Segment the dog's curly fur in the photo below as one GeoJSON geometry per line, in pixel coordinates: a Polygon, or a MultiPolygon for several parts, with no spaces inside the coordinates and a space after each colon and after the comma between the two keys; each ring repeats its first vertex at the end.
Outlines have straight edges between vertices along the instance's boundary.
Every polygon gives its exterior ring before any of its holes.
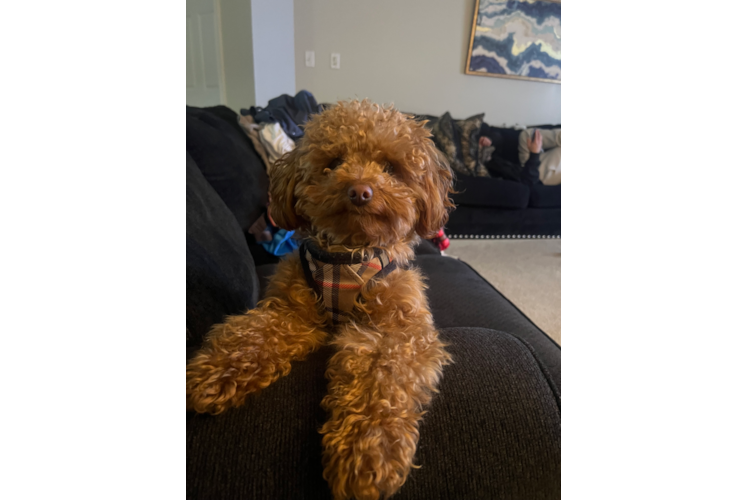
{"type": "MultiPolygon", "coordinates": [[[[450,199],[452,176],[445,157],[435,148],[424,125],[391,108],[382,108],[366,100],[341,102],[310,119],[299,146],[279,160],[271,171],[271,215],[281,228],[300,230],[327,251],[351,250],[369,254],[374,247],[384,248],[390,259],[402,265],[414,257],[413,247],[420,237],[429,238],[443,226],[453,205],[450,199]],[[353,183],[370,185],[373,194],[370,201],[362,206],[353,205],[347,193],[353,183]]],[[[349,499],[372,500],[393,495],[405,481],[412,466],[419,434],[418,425],[450,357],[438,337],[426,299],[424,279],[418,270],[400,267],[386,276],[368,283],[354,306],[351,320],[339,326],[331,342],[337,349],[328,366],[329,393],[321,403],[331,416],[322,429],[325,467],[324,475],[336,500],[349,499]]],[[[245,315],[233,316],[211,329],[200,351],[187,366],[187,408],[195,411],[216,414],[242,404],[249,393],[259,391],[290,371],[291,361],[300,359],[327,341],[331,327],[316,293],[306,284],[298,251],[280,263],[263,300],[245,315]]]]}

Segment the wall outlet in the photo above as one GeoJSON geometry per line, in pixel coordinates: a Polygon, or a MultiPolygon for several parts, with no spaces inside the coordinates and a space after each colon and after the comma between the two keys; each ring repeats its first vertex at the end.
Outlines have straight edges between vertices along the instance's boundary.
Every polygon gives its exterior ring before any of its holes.
{"type": "Polygon", "coordinates": [[[340,69],[340,54],[338,53],[331,53],[331,68],[334,69],[340,69]]]}
{"type": "Polygon", "coordinates": [[[313,51],[306,51],[305,55],[305,59],[306,67],[314,67],[315,65],[315,52],[313,51]]]}

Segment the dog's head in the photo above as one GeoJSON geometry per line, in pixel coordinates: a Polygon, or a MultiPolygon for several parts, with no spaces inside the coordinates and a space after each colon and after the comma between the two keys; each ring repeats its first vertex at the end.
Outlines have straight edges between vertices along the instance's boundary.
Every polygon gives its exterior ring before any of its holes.
{"type": "Polygon", "coordinates": [[[424,124],[391,108],[384,108],[365,100],[342,102],[312,117],[305,127],[305,135],[296,148],[277,161],[270,173],[271,202],[270,213],[279,226],[288,230],[301,229],[339,244],[385,246],[396,241],[410,241],[417,234],[425,238],[433,236],[446,223],[448,212],[454,205],[448,197],[451,191],[452,177],[446,158],[436,149],[424,124]]]}

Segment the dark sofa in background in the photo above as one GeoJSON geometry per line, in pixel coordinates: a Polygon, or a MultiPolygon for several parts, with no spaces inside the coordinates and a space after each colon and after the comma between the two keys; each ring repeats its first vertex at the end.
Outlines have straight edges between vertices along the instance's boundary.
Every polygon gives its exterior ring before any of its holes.
{"type": "MultiPolygon", "coordinates": [[[[447,236],[454,239],[494,238],[558,238],[561,234],[561,186],[536,185],[531,188],[521,183],[519,173],[521,169],[518,148],[521,129],[492,126],[482,121],[480,129],[471,140],[477,141],[480,136],[488,137],[495,149],[485,166],[491,177],[475,177],[455,171],[455,192],[453,199],[457,206],[444,230],[447,236]]],[[[427,121],[430,128],[436,127],[446,116],[416,115],[417,119],[427,121]]],[[[465,153],[458,137],[454,139],[458,157],[462,159],[465,153]]],[[[538,125],[527,128],[551,129],[560,127],[560,125],[538,125]]],[[[464,122],[460,120],[451,120],[455,127],[464,122]]],[[[482,115],[477,115],[466,120],[482,119],[482,115]]],[[[436,145],[444,150],[443,145],[435,138],[436,145]]]]}
{"type": "MultiPolygon", "coordinates": [[[[453,258],[443,256],[427,241],[419,246],[414,264],[428,277],[428,297],[439,331],[456,363],[446,368],[440,390],[424,418],[416,461],[422,468],[413,470],[395,499],[560,499],[560,347],[469,266],[453,258]]],[[[255,306],[276,261],[247,235],[247,228],[262,212],[267,201],[267,175],[251,143],[236,124],[236,113],[224,107],[200,109],[187,107],[187,271],[187,357],[195,352],[211,324],[255,306]]],[[[334,351],[326,346],[292,367],[292,372],[237,408],[215,417],[187,412],[187,499],[331,499],[322,474],[320,429],[327,417],[319,404],[326,393],[325,364],[334,351]]]]}

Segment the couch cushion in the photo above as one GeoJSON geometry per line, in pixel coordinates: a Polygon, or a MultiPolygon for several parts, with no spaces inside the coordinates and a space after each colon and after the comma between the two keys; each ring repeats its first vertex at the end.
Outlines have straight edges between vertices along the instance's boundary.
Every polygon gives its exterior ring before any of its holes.
{"type": "Polygon", "coordinates": [[[198,108],[187,107],[187,124],[186,137],[187,151],[191,155],[207,181],[211,185],[234,215],[242,230],[246,231],[264,212],[268,199],[268,186],[269,182],[263,163],[246,138],[224,119],[208,111],[198,108]]]}
{"type": "MultiPolygon", "coordinates": [[[[491,330],[471,328],[453,328],[440,331],[441,338],[447,342],[455,363],[446,367],[440,389],[424,418],[416,461],[422,468],[414,470],[395,498],[401,499],[460,499],[465,498],[548,499],[560,497],[560,401],[527,344],[508,334],[491,330]]],[[[247,401],[244,406],[215,417],[188,413],[187,418],[187,499],[283,498],[331,499],[329,489],[322,477],[321,436],[318,431],[328,417],[319,404],[327,392],[324,372],[334,348],[327,346],[310,355],[306,360],[294,363],[290,373],[247,401]]]]}
{"type": "Polygon", "coordinates": [[[417,258],[416,265],[422,269],[428,279],[427,295],[437,328],[468,327],[483,327],[508,332],[522,339],[531,345],[548,371],[557,388],[561,389],[561,358],[560,347],[534,324],[505,297],[481,276],[465,263],[451,257],[433,256],[424,256],[417,258]]]}
{"type": "Polygon", "coordinates": [[[535,184],[531,189],[529,207],[540,208],[561,208],[561,185],[548,186],[541,184],[535,184]]]}
{"type": "Polygon", "coordinates": [[[457,192],[452,195],[453,201],[459,206],[470,206],[515,209],[522,209],[528,206],[530,195],[530,189],[522,183],[500,179],[467,176],[456,172],[454,186],[457,192]]]}
{"type": "Polygon", "coordinates": [[[187,354],[188,358],[200,345],[204,336],[212,325],[221,321],[225,315],[241,313],[255,306],[258,298],[259,284],[253,260],[237,221],[221,199],[207,182],[188,152],[186,168],[186,252],[187,354]]]}

